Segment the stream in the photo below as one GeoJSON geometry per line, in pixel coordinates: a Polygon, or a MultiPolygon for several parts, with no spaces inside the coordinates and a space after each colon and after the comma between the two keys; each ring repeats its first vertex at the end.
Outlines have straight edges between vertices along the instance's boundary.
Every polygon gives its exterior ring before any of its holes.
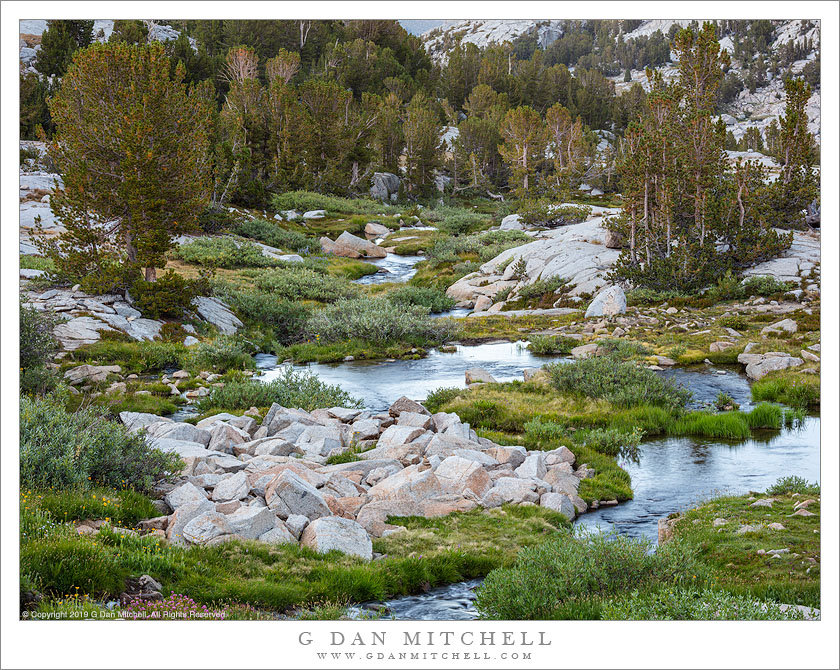
{"type": "MultiPolygon", "coordinates": [[[[639,463],[621,463],[631,476],[634,499],[613,507],[605,507],[583,515],[575,522],[589,530],[619,533],[656,542],[658,520],[675,511],[685,510],[716,495],[763,491],[781,476],[797,475],[811,481],[820,482],[820,418],[810,415],[799,428],[755,432],[751,439],[742,442],[700,438],[653,438],[642,443],[639,463]]],[[[418,401],[439,387],[464,387],[464,370],[476,367],[484,368],[500,382],[521,379],[524,368],[537,368],[549,362],[569,362],[565,356],[535,356],[526,349],[526,341],[490,343],[472,346],[457,346],[453,354],[432,350],[427,357],[417,360],[354,361],[335,364],[310,364],[306,366],[326,383],[335,384],[364,401],[366,408],[383,412],[399,397],[406,394],[418,401]]],[[[402,620],[467,620],[477,618],[474,591],[482,580],[472,580],[436,588],[426,593],[356,606],[347,611],[350,616],[365,617],[365,613],[384,606],[384,617],[402,620]]],[[[749,381],[739,367],[703,365],[687,369],[667,369],[659,373],[690,389],[694,394],[691,405],[695,408],[712,402],[721,390],[729,394],[747,412],[753,407],[749,381]]],[[[260,354],[255,359],[264,381],[276,378],[283,367],[274,355],[260,354]]]]}
{"type": "Polygon", "coordinates": [[[422,255],[404,256],[390,253],[384,258],[364,261],[369,264],[378,267],[380,271],[365,276],[355,281],[355,283],[368,285],[386,283],[406,283],[416,272],[415,265],[425,259],[422,255]]]}

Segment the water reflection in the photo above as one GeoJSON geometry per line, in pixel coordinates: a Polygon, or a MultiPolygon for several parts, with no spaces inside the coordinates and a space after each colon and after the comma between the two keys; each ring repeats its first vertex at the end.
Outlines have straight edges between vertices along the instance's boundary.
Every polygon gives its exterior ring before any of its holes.
{"type": "Polygon", "coordinates": [[[603,530],[614,529],[623,534],[656,540],[658,519],[673,512],[685,510],[720,493],[741,494],[751,491],[764,491],[781,477],[793,474],[818,483],[820,479],[820,418],[808,417],[799,429],[776,431],[759,431],[752,438],[741,443],[699,438],[665,438],[648,441],[642,445],[640,463],[623,465],[631,475],[634,499],[616,507],[604,508],[583,515],[577,523],[592,528],[599,526],[603,530]]]}
{"type": "MultiPolygon", "coordinates": [[[[307,366],[325,382],[339,385],[354,396],[363,399],[366,407],[376,411],[384,410],[400,396],[407,395],[413,399],[423,400],[430,391],[442,387],[465,387],[465,370],[478,367],[485,369],[498,381],[505,382],[523,378],[525,368],[539,368],[550,362],[569,362],[568,356],[535,356],[528,350],[526,341],[502,342],[456,347],[456,352],[448,353],[432,350],[427,357],[416,360],[394,360],[358,361],[329,364],[312,363],[307,366]]],[[[724,375],[714,373],[718,368],[710,369],[703,366],[692,370],[668,370],[658,373],[671,378],[694,392],[693,405],[698,406],[713,402],[719,391],[727,392],[745,409],[751,409],[750,389],[748,379],[734,367],[726,370],[724,375]]],[[[276,357],[262,354],[256,357],[258,367],[267,373],[261,378],[268,382],[280,375],[276,357]]]]}

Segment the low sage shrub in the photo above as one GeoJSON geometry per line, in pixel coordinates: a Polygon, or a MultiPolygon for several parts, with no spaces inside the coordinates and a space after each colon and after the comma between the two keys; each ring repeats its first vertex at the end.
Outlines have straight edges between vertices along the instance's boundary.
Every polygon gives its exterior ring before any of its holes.
{"type": "Polygon", "coordinates": [[[428,393],[423,403],[427,410],[433,413],[440,411],[447,404],[459,396],[465,390],[457,387],[440,387],[428,393]]]}
{"type": "Polygon", "coordinates": [[[314,210],[325,210],[331,214],[379,214],[392,210],[390,206],[365,198],[345,198],[306,191],[292,191],[275,195],[272,199],[272,206],[276,212],[291,210],[296,210],[302,213],[314,210]]]}
{"type": "Polygon", "coordinates": [[[149,490],[156,480],[178,472],[183,467],[178,456],[161,452],[149,446],[142,435],[131,433],[121,424],[107,419],[102,411],[92,407],[69,413],[58,396],[34,399],[23,396],[20,401],[20,472],[21,486],[35,489],[81,487],[86,488],[95,483],[115,488],[132,487],[138,490],[149,490]]]}
{"type": "Polygon", "coordinates": [[[359,286],[345,279],[331,276],[325,273],[306,268],[289,267],[266,271],[259,274],[255,280],[255,288],[281,298],[297,301],[306,300],[313,300],[321,302],[333,302],[341,298],[350,298],[359,294],[359,286]]]}
{"type": "Polygon", "coordinates": [[[587,206],[565,205],[554,203],[547,199],[541,198],[536,200],[526,200],[521,202],[518,209],[522,222],[530,226],[550,228],[578,223],[585,221],[591,212],[592,208],[587,206]]]}
{"type": "Polygon", "coordinates": [[[233,231],[239,236],[255,239],[269,246],[286,249],[302,254],[312,254],[320,251],[320,245],[318,240],[296,231],[286,229],[275,223],[262,219],[249,219],[239,222],[233,231]]]}
{"type": "Polygon", "coordinates": [[[602,398],[620,407],[630,407],[642,405],[652,405],[675,410],[684,408],[693,396],[690,391],[668,379],[657,376],[653,371],[637,366],[634,362],[621,361],[609,356],[578,360],[567,364],[557,363],[546,366],[551,382],[555,389],[561,392],[578,394],[593,398],[602,398]]]}
{"type": "Polygon", "coordinates": [[[455,304],[455,300],[446,295],[445,291],[432,287],[421,287],[405,285],[387,294],[387,299],[391,302],[396,304],[409,306],[414,305],[425,307],[432,313],[438,313],[447,311],[453,308],[455,304]]]}
{"type": "Polygon", "coordinates": [[[249,242],[239,243],[229,237],[204,237],[175,248],[170,252],[174,257],[182,260],[187,263],[210,268],[227,268],[270,267],[278,265],[278,261],[265,256],[257,245],[249,242]]]}
{"type": "Polygon", "coordinates": [[[201,412],[211,408],[238,409],[247,409],[253,406],[261,408],[268,407],[275,403],[285,407],[302,409],[306,411],[326,407],[341,407],[354,408],[362,406],[362,402],[344,391],[338,386],[324,383],[314,374],[306,370],[297,371],[290,367],[284,367],[278,378],[266,383],[256,379],[229,382],[223,387],[213,389],[208,396],[202,397],[196,405],[201,412]]]}
{"type": "Polygon", "coordinates": [[[570,353],[571,349],[579,345],[578,341],[572,338],[561,336],[532,335],[527,348],[533,353],[539,355],[566,354],[570,353]]]}
{"type": "Polygon", "coordinates": [[[600,600],[634,589],[642,591],[665,586],[680,586],[703,581],[705,574],[692,549],[677,540],[671,541],[651,554],[649,541],[617,535],[562,532],[538,546],[521,550],[513,566],[492,571],[478,591],[476,605],[481,617],[487,619],[534,620],[574,618],[598,618],[600,600]]]}
{"type": "Polygon", "coordinates": [[[767,489],[767,494],[772,496],[797,493],[801,495],[820,495],[820,485],[816,483],[811,483],[799,476],[786,476],[788,477],[779,478],[772,486],[767,489]]]}
{"type": "Polygon", "coordinates": [[[311,308],[305,304],[269,292],[253,289],[240,289],[227,282],[217,281],[213,285],[213,293],[226,303],[247,323],[270,328],[277,340],[284,344],[296,341],[302,337],[304,327],[312,312],[311,308]]]}
{"type": "Polygon", "coordinates": [[[602,619],[619,620],[739,620],[743,621],[764,620],[804,620],[804,614],[794,606],[782,611],[778,603],[758,600],[753,596],[737,595],[711,589],[681,588],[671,586],[646,593],[635,590],[626,595],[616,598],[605,603],[602,612],[602,619]]]}
{"type": "Polygon", "coordinates": [[[447,340],[451,326],[429,317],[428,308],[416,305],[407,305],[395,303],[382,299],[363,297],[351,299],[342,299],[314,313],[309,319],[305,328],[309,339],[325,342],[333,342],[359,339],[371,342],[402,342],[419,340],[437,342],[447,340]]]}
{"type": "Polygon", "coordinates": [[[58,349],[58,344],[52,332],[57,322],[51,313],[37,311],[36,309],[21,304],[20,311],[19,333],[20,337],[20,367],[22,371],[45,366],[58,349]]]}
{"type": "Polygon", "coordinates": [[[222,336],[210,341],[204,341],[190,348],[183,359],[184,366],[195,370],[207,370],[211,369],[220,372],[235,369],[248,369],[254,367],[254,362],[250,352],[246,351],[244,343],[239,339],[228,336],[222,336]]]}

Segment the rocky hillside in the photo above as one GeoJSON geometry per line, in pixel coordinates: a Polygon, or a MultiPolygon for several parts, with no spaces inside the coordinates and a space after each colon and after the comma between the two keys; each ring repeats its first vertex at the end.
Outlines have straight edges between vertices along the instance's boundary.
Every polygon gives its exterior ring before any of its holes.
{"type": "Polygon", "coordinates": [[[446,21],[440,26],[428,30],[421,36],[428,52],[436,62],[445,62],[450,49],[458,42],[471,43],[481,48],[514,40],[536,30],[540,47],[544,48],[561,36],[560,21],[514,20],[461,20],[459,21],[446,21]]]}
{"type": "MultiPolygon", "coordinates": [[[[48,21],[41,19],[20,21],[20,30],[19,57],[21,65],[21,72],[37,72],[33,66],[34,62],[41,47],[40,40],[47,27],[48,21]]],[[[175,40],[180,36],[180,32],[167,25],[160,25],[151,19],[148,23],[150,41],[159,41],[163,42],[175,40]]],[[[93,33],[94,40],[100,42],[107,42],[114,28],[114,20],[108,19],[94,20],[93,33]]],[[[191,38],[191,43],[195,48],[195,40],[191,38]]]]}
{"type": "MultiPolygon", "coordinates": [[[[517,40],[536,33],[538,47],[544,49],[564,35],[563,21],[557,20],[465,20],[447,22],[424,33],[422,38],[428,52],[436,62],[445,63],[449,52],[459,41],[483,47],[517,40]]],[[[784,98],[782,73],[776,76],[768,69],[765,83],[752,91],[746,86],[721,110],[736,139],[740,139],[750,127],[756,127],[763,133],[772,120],[784,112],[784,98]]],[[[804,57],[793,62],[790,67],[792,73],[801,74],[808,64],[817,60],[820,48],[820,22],[785,20],[771,22],[773,30],[768,50],[771,59],[779,57],[788,44],[810,45],[810,49],[804,57]]],[[[687,26],[690,20],[668,20],[656,19],[643,21],[639,26],[621,36],[623,41],[648,37],[659,31],[667,37],[674,25],[687,26]]],[[[626,81],[625,72],[610,77],[615,83],[616,93],[621,95],[638,82],[647,89],[647,80],[644,68],[630,69],[630,81],[626,81]]],[[[722,30],[725,35],[720,41],[721,46],[733,55],[731,72],[745,81],[747,74],[747,64],[735,57],[735,43],[738,37],[727,30],[722,30]]],[[[815,86],[815,91],[808,105],[809,129],[820,142],[820,112],[821,98],[819,86],[815,86]]],[[[676,56],[672,51],[670,61],[658,66],[667,81],[677,77],[676,56]]]]}

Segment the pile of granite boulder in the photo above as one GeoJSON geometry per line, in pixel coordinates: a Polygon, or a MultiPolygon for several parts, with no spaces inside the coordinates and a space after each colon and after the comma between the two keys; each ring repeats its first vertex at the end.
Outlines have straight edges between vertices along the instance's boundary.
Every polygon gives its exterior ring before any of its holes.
{"type": "Polygon", "coordinates": [[[433,517],[480,507],[493,508],[506,503],[549,507],[571,519],[588,508],[577,492],[581,479],[595,475],[585,463],[575,469],[575,457],[565,446],[552,451],[529,451],[519,446],[502,446],[479,436],[454,413],[430,413],[420,404],[402,396],[384,413],[336,407],[309,412],[273,405],[259,423],[255,408],[242,416],[220,413],[191,425],[148,414],[124,412],[120,418],[131,431],[143,431],[150,443],[160,450],[177,453],[186,464],[178,481],[160,485],[159,517],[141,522],[140,527],[180,545],[213,545],[232,539],[250,539],[270,543],[298,542],[323,553],[334,549],[368,559],[372,557],[371,539],[405,530],[386,522],[388,517],[410,515],[433,517]],[[356,460],[330,459],[349,451],[356,460]]]}

